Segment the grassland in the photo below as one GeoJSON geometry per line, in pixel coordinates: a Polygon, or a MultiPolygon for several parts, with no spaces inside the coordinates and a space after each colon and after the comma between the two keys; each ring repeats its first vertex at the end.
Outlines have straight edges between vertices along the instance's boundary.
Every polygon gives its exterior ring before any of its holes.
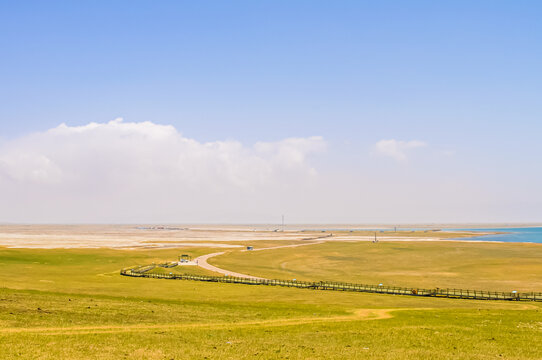
{"type": "Polygon", "coordinates": [[[169,268],[157,267],[147,272],[147,273],[166,274],[187,274],[195,275],[218,276],[222,276],[222,274],[218,273],[196,266],[175,266],[177,267],[169,268]]]}
{"type": "MultiPolygon", "coordinates": [[[[203,248],[144,250],[81,249],[0,249],[0,354],[2,359],[354,359],[485,359],[496,358],[519,359],[541,359],[542,305],[536,303],[492,302],[317,291],[272,287],[131,278],[119,276],[119,269],[128,266],[174,259],[181,252],[196,256],[217,250],[203,248]]],[[[317,271],[315,277],[331,277],[349,273],[350,262],[359,260],[363,267],[375,266],[364,262],[370,257],[389,257],[387,272],[403,273],[409,258],[418,263],[420,272],[427,271],[431,265],[425,259],[440,253],[431,243],[337,243],[303,246],[297,249],[307,256],[306,266],[295,256],[296,247],[257,252],[231,252],[216,261],[233,270],[290,276],[317,271]],[[330,256],[341,258],[328,259],[328,266],[313,261],[330,256]],[[344,272],[334,268],[333,263],[346,264],[344,272]],[[397,254],[403,254],[406,260],[399,263],[397,254]],[[369,257],[358,259],[357,250],[369,257]]],[[[528,261],[534,278],[541,273],[536,264],[537,249],[519,246],[516,251],[508,249],[512,258],[520,259],[519,269],[528,261]]],[[[442,255],[432,260],[434,267],[448,258],[451,251],[464,254],[477,249],[467,260],[482,256],[484,248],[455,248],[438,242],[442,255]]],[[[485,256],[492,259],[496,267],[503,266],[503,276],[511,270],[500,258],[505,253],[490,247],[485,256]]],[[[466,280],[474,277],[468,261],[454,270],[466,280]]],[[[371,281],[364,270],[351,279],[371,281]]],[[[400,282],[418,280],[418,276],[406,275],[400,282]]],[[[375,268],[373,276],[382,269],[375,268]]]]}
{"type": "Polygon", "coordinates": [[[382,242],[375,244],[368,242],[329,242],[303,247],[302,249],[284,248],[271,251],[245,252],[235,251],[210,259],[209,263],[225,269],[235,268],[239,272],[261,277],[287,279],[294,278],[311,281],[328,280],[373,284],[383,283],[391,286],[457,288],[497,291],[510,291],[515,290],[523,292],[542,291],[542,246],[538,244],[487,243],[473,242],[382,242]]]}

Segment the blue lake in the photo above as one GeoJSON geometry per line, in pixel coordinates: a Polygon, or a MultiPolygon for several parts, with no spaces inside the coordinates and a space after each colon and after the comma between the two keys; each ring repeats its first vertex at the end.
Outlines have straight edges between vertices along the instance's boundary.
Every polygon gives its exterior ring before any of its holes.
{"type": "Polygon", "coordinates": [[[458,239],[461,240],[476,240],[491,241],[514,242],[542,243],[542,227],[530,227],[528,228],[496,228],[474,229],[456,229],[454,230],[476,231],[485,232],[489,231],[500,232],[506,232],[505,234],[489,235],[474,237],[466,239],[458,239]]]}

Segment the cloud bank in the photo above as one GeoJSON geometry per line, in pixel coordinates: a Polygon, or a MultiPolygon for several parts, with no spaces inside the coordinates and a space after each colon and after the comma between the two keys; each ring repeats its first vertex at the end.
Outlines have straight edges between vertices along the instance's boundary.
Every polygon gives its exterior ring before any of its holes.
{"type": "Polygon", "coordinates": [[[382,140],[375,144],[373,153],[382,157],[372,157],[367,153],[354,156],[364,143],[353,144],[348,154],[333,148],[326,154],[327,142],[321,137],[286,138],[278,141],[247,144],[234,140],[203,142],[183,135],[175,127],[148,122],[132,123],[119,119],[105,123],[92,123],[82,126],[61,125],[46,131],[32,134],[0,143],[0,222],[51,223],[279,223],[281,214],[286,214],[287,223],[383,223],[507,221],[523,221],[541,218],[537,176],[517,178],[516,173],[486,166],[465,167],[465,157],[439,154],[437,145],[414,161],[409,161],[415,151],[428,146],[422,141],[382,140]]]}
{"type": "Polygon", "coordinates": [[[0,148],[0,181],[2,198],[10,200],[10,207],[2,206],[0,214],[4,220],[20,221],[25,218],[41,221],[93,219],[97,221],[126,221],[159,220],[184,221],[183,216],[197,213],[198,217],[187,217],[192,221],[218,210],[226,220],[230,211],[234,213],[254,201],[263,201],[262,193],[266,195],[295,192],[314,178],[318,172],[309,163],[309,156],[325,151],[326,143],[322,137],[289,138],[274,142],[259,142],[249,147],[235,140],[202,142],[184,136],[173,127],[150,122],[130,123],[117,119],[106,123],[92,123],[82,126],[61,125],[45,132],[28,135],[3,144],[0,148]]]}
{"type": "Polygon", "coordinates": [[[418,148],[426,147],[428,145],[424,142],[415,140],[411,141],[401,141],[393,139],[387,140],[381,140],[375,144],[376,153],[386,156],[390,157],[398,161],[402,162],[407,160],[407,154],[410,150],[418,148]]]}

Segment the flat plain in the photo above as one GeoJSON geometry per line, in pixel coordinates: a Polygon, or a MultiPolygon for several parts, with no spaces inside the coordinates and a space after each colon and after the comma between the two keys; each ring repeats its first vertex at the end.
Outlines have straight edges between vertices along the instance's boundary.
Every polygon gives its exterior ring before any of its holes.
{"type": "MultiPolygon", "coordinates": [[[[448,359],[452,357],[460,359],[541,359],[542,307],[540,303],[443,299],[212,283],[121,277],[118,270],[128,266],[175,260],[181,253],[197,256],[218,251],[216,246],[236,245],[241,247],[220,247],[227,253],[211,260],[213,264],[231,270],[269,277],[348,281],[405,286],[455,286],[504,290],[542,291],[540,287],[542,246],[534,244],[494,244],[445,241],[453,236],[423,232],[379,235],[389,237],[377,243],[369,242],[370,231],[334,233],[335,240],[303,246],[250,252],[241,250],[248,245],[258,248],[305,243],[326,233],[319,231],[276,232],[269,228],[179,230],[175,228],[147,229],[126,226],[20,227],[4,226],[0,237],[12,242],[0,248],[0,353],[6,359],[282,359],[410,359],[415,358],[448,359]],[[37,239],[71,244],[66,248],[24,248],[25,242],[35,247],[37,239]],[[89,249],[89,242],[102,244],[89,249]],[[20,247],[12,247],[16,238],[20,247]]],[[[186,266],[174,271],[203,272],[207,270],[186,266]]]]}

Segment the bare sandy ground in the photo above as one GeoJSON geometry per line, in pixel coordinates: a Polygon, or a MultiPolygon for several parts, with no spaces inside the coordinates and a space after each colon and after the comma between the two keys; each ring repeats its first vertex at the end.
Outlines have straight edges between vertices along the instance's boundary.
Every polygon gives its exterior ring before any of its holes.
{"type": "MultiPolygon", "coordinates": [[[[319,225],[318,229],[313,225],[289,225],[285,231],[280,231],[277,226],[265,225],[148,225],[0,225],[0,246],[11,248],[104,248],[127,249],[171,248],[192,246],[223,248],[243,246],[237,242],[260,241],[272,241],[283,240],[294,241],[307,240],[333,233],[333,237],[325,239],[327,241],[374,241],[374,236],[367,233],[348,229],[355,229],[360,230],[363,226],[355,225],[319,225]]],[[[450,235],[443,232],[429,230],[425,233],[408,234],[408,233],[394,234],[389,232],[377,234],[379,241],[437,241],[450,239],[450,235]]],[[[463,232],[457,236],[466,236],[463,232]]]]}
{"type": "Polygon", "coordinates": [[[219,229],[214,227],[209,229],[199,228],[182,228],[148,227],[121,225],[0,225],[0,246],[12,248],[105,248],[127,249],[150,248],[165,248],[195,246],[202,247],[238,247],[243,246],[238,244],[229,244],[223,242],[241,242],[261,240],[301,240],[310,235],[306,233],[294,232],[276,232],[267,230],[243,229],[219,229]]]}

